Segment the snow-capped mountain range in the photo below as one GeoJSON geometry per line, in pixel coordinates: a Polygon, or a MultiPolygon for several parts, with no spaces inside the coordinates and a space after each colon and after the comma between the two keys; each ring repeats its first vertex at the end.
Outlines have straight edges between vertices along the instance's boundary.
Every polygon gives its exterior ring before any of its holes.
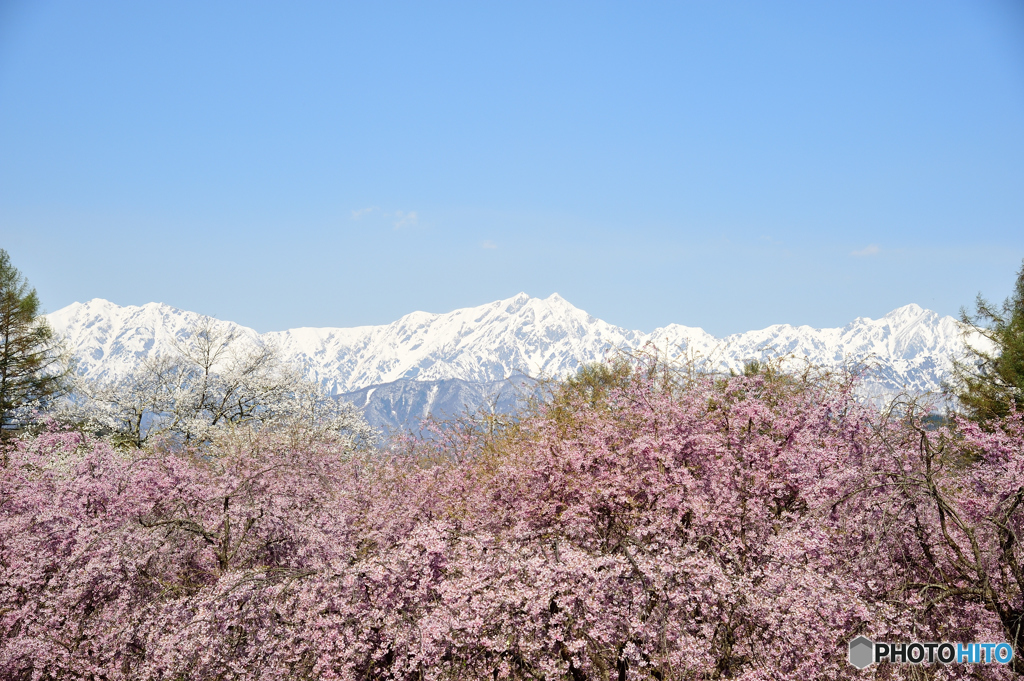
{"type": "MultiPolygon", "coordinates": [[[[298,363],[313,378],[338,395],[400,380],[494,382],[518,375],[561,377],[618,349],[636,350],[649,346],[671,356],[686,353],[703,357],[719,368],[738,368],[748,359],[787,355],[819,365],[836,366],[867,360],[877,367],[864,383],[868,392],[890,392],[902,389],[919,392],[936,390],[949,370],[951,358],[963,350],[959,322],[912,304],[896,309],[880,319],[859,318],[840,328],[819,329],[782,324],[716,339],[701,329],[674,324],[646,333],[621,328],[591,316],[555,294],[545,299],[532,298],[523,293],[508,299],[442,314],[414,312],[388,325],[347,328],[301,328],[262,334],[230,322],[218,322],[253,343],[276,343],[286,359],[298,363]]],[[[122,307],[100,298],[84,303],[75,303],[46,316],[53,329],[67,337],[85,377],[109,379],[129,373],[140,359],[173,350],[174,340],[185,341],[204,316],[157,303],[122,307]]]]}

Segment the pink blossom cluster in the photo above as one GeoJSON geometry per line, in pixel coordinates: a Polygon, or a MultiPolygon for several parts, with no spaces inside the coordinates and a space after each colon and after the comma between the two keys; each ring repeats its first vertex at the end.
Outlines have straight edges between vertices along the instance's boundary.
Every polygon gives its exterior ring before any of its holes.
{"type": "MultiPolygon", "coordinates": [[[[0,679],[72,679],[852,679],[864,676],[846,663],[847,641],[861,634],[879,640],[1024,641],[1020,536],[1024,495],[1024,427],[1017,414],[986,428],[959,422],[937,429],[924,428],[912,409],[881,413],[854,400],[850,386],[765,377],[703,378],[673,388],[642,373],[601,401],[576,400],[568,411],[540,410],[499,436],[465,428],[431,441],[399,443],[379,452],[352,453],[336,443],[289,438],[271,432],[221,441],[205,452],[118,451],[103,441],[55,429],[17,443],[0,472],[0,679]]],[[[1010,678],[1016,668],[995,665],[875,668],[881,678],[1010,678]]]]}

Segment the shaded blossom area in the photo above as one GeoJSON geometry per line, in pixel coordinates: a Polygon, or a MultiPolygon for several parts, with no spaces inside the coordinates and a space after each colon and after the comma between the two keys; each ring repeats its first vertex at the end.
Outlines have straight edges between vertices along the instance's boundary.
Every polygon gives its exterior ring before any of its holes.
{"type": "Polygon", "coordinates": [[[117,449],[76,432],[53,430],[17,442],[0,474],[0,679],[80,679],[699,679],[1012,678],[1015,668],[996,665],[876,666],[860,673],[846,663],[847,641],[861,634],[877,640],[1008,641],[1017,645],[1024,610],[1019,542],[1024,494],[1024,427],[1015,412],[983,429],[965,422],[925,429],[911,404],[882,413],[856,403],[849,381],[765,374],[669,380],[654,370],[629,373],[606,391],[566,391],[559,399],[514,423],[449,425],[432,440],[396,442],[386,450],[356,452],[328,441],[272,432],[226,435],[201,452],[117,449]]]}

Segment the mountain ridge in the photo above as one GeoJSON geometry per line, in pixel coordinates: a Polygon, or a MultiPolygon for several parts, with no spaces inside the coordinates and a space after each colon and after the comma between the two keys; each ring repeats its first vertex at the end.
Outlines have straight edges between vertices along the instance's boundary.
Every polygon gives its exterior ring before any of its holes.
{"type": "MultiPolygon", "coordinates": [[[[520,293],[510,298],[446,313],[413,312],[385,325],[350,327],[304,327],[260,334],[252,329],[227,321],[211,322],[235,333],[247,343],[275,343],[287,360],[300,364],[310,377],[338,395],[400,380],[494,382],[518,375],[560,377],[618,350],[636,351],[649,346],[669,355],[686,352],[704,357],[719,369],[739,368],[745,360],[785,355],[828,366],[873,359],[879,368],[864,380],[868,391],[935,391],[949,370],[951,358],[963,350],[959,322],[912,303],[898,308],[876,320],[861,316],[842,327],[822,328],[781,324],[718,338],[698,327],[670,324],[647,333],[616,326],[586,313],[555,293],[544,300],[520,293]]],[[[174,343],[186,340],[195,324],[211,318],[161,303],[125,307],[99,298],[83,303],[74,303],[46,316],[52,327],[68,338],[82,374],[91,378],[114,378],[128,373],[140,359],[171,350],[174,343]]]]}

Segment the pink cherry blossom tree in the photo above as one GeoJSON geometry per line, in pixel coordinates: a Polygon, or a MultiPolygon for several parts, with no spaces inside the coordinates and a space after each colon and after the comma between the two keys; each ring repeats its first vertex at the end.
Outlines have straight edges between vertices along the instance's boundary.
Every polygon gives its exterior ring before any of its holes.
{"type": "MultiPolygon", "coordinates": [[[[18,442],[0,476],[0,678],[35,679],[855,679],[864,676],[846,663],[847,641],[861,633],[877,640],[1019,641],[1022,575],[1018,553],[1024,480],[1024,427],[1015,413],[984,430],[963,421],[929,431],[912,407],[881,412],[856,400],[851,380],[758,371],[735,377],[688,375],[684,381],[653,366],[614,372],[615,383],[598,391],[572,389],[517,422],[450,425],[431,439],[397,441],[380,451],[354,451],[345,440],[278,429],[225,433],[201,451],[124,451],[79,434],[54,429],[18,442]]],[[[1008,678],[1019,670],[998,665],[902,666],[876,667],[879,678],[1008,678]]]]}

